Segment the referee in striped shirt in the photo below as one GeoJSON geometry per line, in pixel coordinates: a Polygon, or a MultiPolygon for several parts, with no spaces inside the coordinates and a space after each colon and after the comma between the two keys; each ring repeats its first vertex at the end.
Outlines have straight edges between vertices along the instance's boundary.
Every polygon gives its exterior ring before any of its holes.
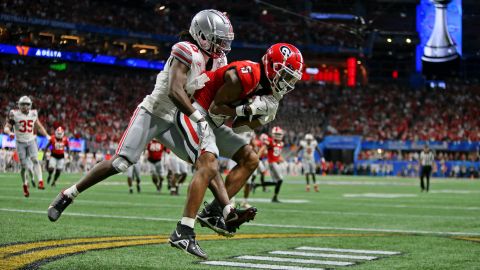
{"type": "Polygon", "coordinates": [[[420,181],[421,191],[423,192],[424,191],[428,192],[429,191],[429,187],[430,177],[432,170],[432,165],[434,161],[434,156],[430,149],[429,149],[428,145],[426,145],[420,155],[420,162],[421,166],[420,181]],[[426,186],[425,188],[424,181],[424,177],[426,177],[426,186]]]}

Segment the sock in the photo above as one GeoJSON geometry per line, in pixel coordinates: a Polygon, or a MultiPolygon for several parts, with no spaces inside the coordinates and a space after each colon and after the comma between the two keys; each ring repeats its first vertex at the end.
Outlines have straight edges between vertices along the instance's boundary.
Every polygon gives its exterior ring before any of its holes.
{"type": "Polygon", "coordinates": [[[189,227],[193,229],[194,227],[195,219],[187,217],[182,217],[181,221],[180,222],[181,224],[189,227]]]}
{"type": "Polygon", "coordinates": [[[27,179],[26,178],[26,169],[22,168],[20,172],[22,180],[23,185],[27,185],[28,183],[27,179]]]}
{"type": "Polygon", "coordinates": [[[223,212],[223,217],[226,219],[228,215],[232,210],[234,208],[232,204],[230,204],[226,205],[223,209],[222,214],[223,212]]]}
{"type": "Polygon", "coordinates": [[[43,182],[43,179],[41,167],[40,163],[38,161],[34,163],[34,174],[36,175],[37,179],[39,182],[43,182]]]}
{"type": "Polygon", "coordinates": [[[67,189],[63,192],[64,194],[72,199],[76,198],[78,196],[79,192],[77,189],[77,188],[75,184],[73,185],[69,188],[67,189]]]}
{"type": "Polygon", "coordinates": [[[277,195],[279,193],[280,189],[281,186],[283,181],[281,180],[279,180],[276,185],[275,188],[275,195],[277,195]]]}
{"type": "Polygon", "coordinates": [[[54,177],[53,183],[54,181],[55,183],[58,179],[61,173],[61,171],[60,170],[56,170],[54,177]]]}

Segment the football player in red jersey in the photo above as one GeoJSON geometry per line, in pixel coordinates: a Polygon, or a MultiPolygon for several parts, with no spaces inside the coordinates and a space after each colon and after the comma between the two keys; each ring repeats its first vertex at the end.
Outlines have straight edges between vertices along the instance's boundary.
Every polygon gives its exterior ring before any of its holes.
{"type": "Polygon", "coordinates": [[[267,157],[269,165],[271,176],[274,182],[266,182],[265,185],[275,185],[275,189],[273,199],[272,197],[272,202],[279,202],[278,197],[279,192],[283,181],[283,176],[280,169],[279,163],[283,162],[283,158],[281,155],[284,145],[283,140],[284,132],[279,126],[272,127],[271,136],[265,143],[267,147],[267,157]]]}
{"type": "MultiPolygon", "coordinates": [[[[233,131],[239,133],[249,131],[274,120],[280,99],[287,93],[293,89],[296,82],[301,79],[302,71],[304,66],[301,53],[295,46],[285,43],[279,43],[270,47],[262,58],[262,63],[257,63],[250,61],[240,61],[234,62],[213,72],[205,72],[209,80],[202,89],[197,90],[194,96],[196,101],[193,105],[208,119],[213,136],[205,139],[214,141],[218,147],[217,152],[211,151],[216,154],[229,153],[237,149],[232,159],[238,163],[227,176],[226,183],[227,193],[231,199],[245,184],[251,174],[258,167],[258,156],[248,142],[239,138],[233,131]],[[243,119],[235,120],[233,130],[223,124],[225,119],[231,117],[243,117],[243,119]],[[244,104],[248,99],[254,99],[250,104],[244,104]],[[250,115],[256,119],[249,121],[250,115]],[[238,154],[244,152],[243,156],[238,154]]],[[[220,208],[215,200],[210,204],[196,217],[200,223],[217,231],[214,217],[220,215],[220,208]]],[[[177,124],[184,134],[188,134],[188,126],[182,120],[187,118],[183,115],[178,115],[177,124]]],[[[185,135],[186,142],[194,145],[194,140],[185,135]]],[[[216,164],[217,160],[211,159],[216,164]]]]}
{"type": "Polygon", "coordinates": [[[52,187],[56,185],[56,181],[57,181],[65,165],[65,148],[68,155],[69,149],[69,145],[68,140],[66,136],[64,136],[64,129],[60,126],[55,130],[55,134],[51,136],[49,141],[44,150],[45,153],[49,148],[52,154],[48,163],[48,173],[47,184],[49,184],[53,173],[55,171],[54,179],[51,185],[52,187]]]}
{"type": "Polygon", "coordinates": [[[160,192],[162,187],[163,180],[163,171],[162,158],[165,148],[159,141],[154,138],[148,143],[147,148],[147,159],[149,163],[150,167],[150,171],[152,176],[152,180],[158,192],[160,192]]]}

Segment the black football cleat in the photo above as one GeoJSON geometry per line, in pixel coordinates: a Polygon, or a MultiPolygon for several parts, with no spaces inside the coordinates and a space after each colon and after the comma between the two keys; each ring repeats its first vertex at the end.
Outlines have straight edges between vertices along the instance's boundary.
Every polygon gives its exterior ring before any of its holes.
{"type": "Polygon", "coordinates": [[[189,254],[205,260],[208,258],[207,254],[204,252],[195,239],[196,236],[194,230],[191,228],[178,222],[176,228],[171,235],[169,239],[169,242],[171,246],[179,249],[189,254]]]}
{"type": "Polygon", "coordinates": [[[63,195],[63,191],[61,191],[50,205],[48,209],[48,217],[50,221],[54,222],[58,220],[62,213],[73,201],[71,198],[64,194],[63,195]]]}
{"type": "Polygon", "coordinates": [[[203,227],[207,227],[211,229],[220,235],[227,237],[231,237],[234,236],[235,230],[233,230],[227,226],[223,217],[223,214],[216,211],[211,210],[211,211],[207,210],[208,208],[209,207],[205,207],[198,215],[197,213],[197,220],[200,224],[203,227]]]}
{"type": "Polygon", "coordinates": [[[236,231],[243,223],[248,222],[249,222],[255,218],[257,211],[258,210],[254,207],[250,207],[246,209],[233,208],[226,218],[225,223],[229,229],[229,230],[236,231]]]}

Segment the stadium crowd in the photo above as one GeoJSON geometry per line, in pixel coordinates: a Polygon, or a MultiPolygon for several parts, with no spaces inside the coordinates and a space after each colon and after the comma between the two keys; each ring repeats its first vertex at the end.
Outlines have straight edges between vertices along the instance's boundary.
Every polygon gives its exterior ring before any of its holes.
{"type": "MultiPolygon", "coordinates": [[[[309,85],[299,85],[297,89],[285,97],[275,121],[261,131],[267,132],[272,125],[281,125],[287,132],[285,139],[287,145],[297,144],[305,133],[313,133],[319,139],[326,135],[334,134],[347,135],[361,135],[367,140],[401,140],[480,141],[480,110],[477,105],[480,101],[480,86],[452,86],[449,90],[442,92],[423,90],[415,90],[394,85],[385,86],[373,85],[360,89],[345,89],[327,86],[309,85]]],[[[49,63],[45,60],[4,58],[1,62],[0,86],[6,94],[0,97],[0,105],[2,109],[2,121],[9,109],[14,107],[20,93],[34,96],[34,106],[40,110],[40,119],[48,127],[52,129],[62,124],[72,135],[86,138],[91,141],[95,150],[100,147],[113,149],[127,123],[132,111],[141,99],[153,89],[156,71],[134,70],[79,64],[69,64],[66,71],[55,71],[49,68],[49,63]]]]}
{"type": "MultiPolygon", "coordinates": [[[[345,89],[334,86],[323,86],[307,84],[300,84],[296,90],[288,94],[282,102],[278,115],[274,122],[258,131],[267,133],[272,126],[279,125],[286,131],[285,141],[286,145],[285,158],[292,164],[298,163],[294,155],[299,142],[307,132],[315,134],[317,141],[330,134],[349,135],[361,135],[368,140],[398,140],[479,141],[479,111],[476,105],[480,96],[478,87],[462,85],[440,92],[429,90],[415,90],[394,85],[385,86],[373,85],[360,89],[345,89]]],[[[88,151],[95,153],[100,151],[107,155],[113,153],[135,107],[145,95],[151,92],[157,71],[135,70],[84,64],[67,64],[67,70],[57,71],[51,69],[49,60],[5,57],[0,60],[0,105],[2,109],[0,120],[3,124],[8,111],[16,106],[16,101],[20,95],[26,94],[33,98],[34,108],[39,109],[39,118],[51,134],[57,126],[63,126],[66,130],[66,136],[86,138],[88,151]]],[[[418,160],[418,153],[389,151],[362,151],[359,156],[359,160],[396,160],[413,161],[418,160]]],[[[436,160],[443,162],[452,160],[467,161],[479,161],[478,153],[445,152],[436,151],[436,160]]],[[[353,165],[327,161],[322,171],[328,174],[353,174],[353,165]]],[[[463,168],[459,167],[455,171],[457,175],[477,175],[467,167],[465,174],[463,168]]],[[[368,172],[365,167],[363,173],[368,172]]]]}
{"type": "MultiPolygon", "coordinates": [[[[312,44],[328,46],[343,46],[356,47],[359,41],[356,36],[348,34],[349,30],[321,22],[306,19],[301,21],[293,17],[287,17],[280,11],[274,9],[266,10],[265,7],[251,8],[251,5],[257,5],[253,0],[248,4],[243,1],[218,1],[214,3],[206,0],[181,2],[173,1],[165,1],[161,4],[143,3],[124,1],[98,1],[92,0],[80,1],[70,0],[60,1],[42,0],[36,1],[14,0],[4,0],[0,5],[4,13],[18,16],[90,25],[101,28],[112,28],[141,33],[154,34],[171,37],[188,28],[191,16],[201,9],[212,8],[225,11],[232,21],[235,32],[235,41],[260,45],[289,40],[294,40],[297,46],[312,44]]],[[[34,38],[29,34],[50,29],[49,27],[29,25],[30,26],[4,23],[7,34],[3,39],[11,44],[36,45],[42,44],[48,47],[53,47],[71,50],[92,52],[126,56],[137,56],[155,59],[162,59],[152,54],[139,54],[130,48],[126,50],[120,50],[114,46],[105,46],[105,42],[113,40],[93,33],[56,29],[52,32],[80,35],[86,40],[80,43],[62,44],[57,41],[34,38]]],[[[162,49],[169,48],[169,42],[155,43],[162,49]]],[[[297,12],[303,13],[301,6],[297,12]]]]}

